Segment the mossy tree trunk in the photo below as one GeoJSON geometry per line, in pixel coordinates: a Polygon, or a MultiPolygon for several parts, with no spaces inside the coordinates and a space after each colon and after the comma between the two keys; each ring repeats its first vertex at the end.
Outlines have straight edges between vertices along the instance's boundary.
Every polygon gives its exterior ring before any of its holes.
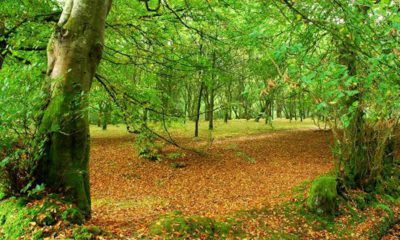
{"type": "Polygon", "coordinates": [[[55,191],[63,194],[73,202],[89,217],[91,208],[88,165],[89,159],[89,148],[88,97],[94,75],[101,58],[104,40],[104,33],[106,17],[111,6],[111,0],[67,0],[60,19],[48,47],[48,69],[47,73],[48,79],[49,103],[45,109],[40,132],[47,135],[46,147],[44,156],[39,163],[38,179],[55,191]]]}

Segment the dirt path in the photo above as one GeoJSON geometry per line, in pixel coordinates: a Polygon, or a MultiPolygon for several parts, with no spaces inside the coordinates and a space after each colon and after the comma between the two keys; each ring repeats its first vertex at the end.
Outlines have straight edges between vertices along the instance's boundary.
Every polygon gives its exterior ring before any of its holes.
{"type": "Polygon", "coordinates": [[[162,214],[177,210],[190,215],[194,214],[215,217],[226,215],[242,209],[248,209],[277,204],[290,198],[287,193],[294,187],[305,181],[313,178],[328,171],[332,168],[332,160],[329,147],[330,135],[326,132],[310,130],[286,131],[269,133],[252,137],[243,137],[216,142],[213,146],[210,154],[202,157],[189,153],[178,159],[165,161],[157,163],[139,159],[133,147],[132,139],[128,137],[114,138],[94,138],[91,153],[91,180],[93,204],[93,218],[92,223],[119,234],[129,235],[134,231],[146,228],[148,224],[162,214]],[[183,162],[188,166],[180,169],[171,168],[171,163],[176,161],[183,162]]]}

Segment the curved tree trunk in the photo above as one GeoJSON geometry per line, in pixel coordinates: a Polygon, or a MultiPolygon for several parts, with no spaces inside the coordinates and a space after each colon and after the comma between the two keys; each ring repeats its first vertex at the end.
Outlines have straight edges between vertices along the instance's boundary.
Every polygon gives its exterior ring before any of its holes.
{"type": "Polygon", "coordinates": [[[48,45],[48,90],[50,94],[48,106],[45,110],[40,131],[47,135],[47,140],[44,158],[39,163],[39,180],[55,191],[62,193],[73,202],[89,217],[91,209],[88,166],[89,156],[88,96],[94,75],[101,58],[104,40],[105,21],[111,5],[111,0],[67,0],[57,27],[48,45]]]}

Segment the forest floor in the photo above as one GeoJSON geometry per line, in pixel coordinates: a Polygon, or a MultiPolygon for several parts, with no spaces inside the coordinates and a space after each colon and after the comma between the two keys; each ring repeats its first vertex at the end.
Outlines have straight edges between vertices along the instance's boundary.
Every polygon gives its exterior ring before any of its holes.
{"type": "MultiPolygon", "coordinates": [[[[120,236],[131,236],[136,232],[146,232],[149,225],[161,215],[178,210],[187,215],[197,215],[216,218],[232,214],[238,211],[271,207],[292,199],[291,193],[293,188],[305,182],[330,171],[333,165],[330,147],[331,136],[329,132],[317,130],[310,122],[292,124],[285,121],[275,123],[275,131],[261,123],[251,123],[246,125],[242,122],[234,122],[230,125],[217,124],[213,144],[207,144],[206,154],[200,155],[188,151],[184,152],[169,147],[165,148],[164,159],[158,163],[138,158],[134,146],[132,136],[126,134],[122,127],[113,127],[103,132],[95,127],[92,133],[91,164],[91,180],[93,208],[93,218],[90,222],[120,236]],[[183,167],[177,168],[177,163],[183,167]]],[[[182,131],[179,138],[180,142],[188,142],[192,140],[188,135],[188,131],[182,131]]],[[[195,141],[201,146],[203,140],[195,141]]]]}

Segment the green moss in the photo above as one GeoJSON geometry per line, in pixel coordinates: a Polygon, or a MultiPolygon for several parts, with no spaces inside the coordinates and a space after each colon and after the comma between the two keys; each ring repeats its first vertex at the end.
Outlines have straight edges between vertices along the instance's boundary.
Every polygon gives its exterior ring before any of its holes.
{"type": "Polygon", "coordinates": [[[22,199],[10,198],[12,199],[5,200],[0,202],[0,239],[17,239],[25,235],[26,232],[29,227],[29,223],[33,221],[31,213],[29,209],[25,207],[25,201],[22,199]]]}
{"type": "MultiPolygon", "coordinates": [[[[45,158],[40,161],[39,167],[41,182],[45,183],[47,187],[58,190],[63,188],[66,199],[77,205],[80,210],[88,217],[90,214],[90,203],[89,180],[87,165],[89,157],[88,121],[83,106],[87,100],[81,96],[81,92],[77,93],[71,93],[65,92],[55,94],[45,112],[41,126],[41,132],[46,134],[49,140],[46,145],[45,152],[46,150],[45,158]],[[73,132],[75,134],[64,134],[73,132]]],[[[69,82],[70,88],[75,86],[69,82]]],[[[57,81],[57,79],[52,80],[57,81]]]]}
{"type": "Polygon", "coordinates": [[[6,199],[5,198],[6,196],[5,191],[5,187],[0,181],[0,200],[6,199]]]}
{"type": "Polygon", "coordinates": [[[63,27],[63,29],[71,31],[76,31],[78,26],[76,23],[76,21],[77,23],[76,18],[73,17],[69,17],[68,20],[63,27]]]}
{"type": "Polygon", "coordinates": [[[100,228],[93,226],[84,226],[78,228],[73,231],[73,236],[75,240],[89,240],[96,239],[96,236],[100,235],[102,232],[100,228]]]}
{"type": "Polygon", "coordinates": [[[100,228],[93,226],[82,227],[78,225],[83,223],[85,219],[81,211],[76,208],[71,207],[71,205],[56,195],[53,196],[49,195],[43,199],[30,202],[29,207],[27,204],[27,200],[23,198],[11,198],[0,202],[0,239],[41,239],[52,236],[55,234],[62,233],[70,239],[71,235],[73,235],[73,239],[79,239],[83,240],[88,239],[96,239],[97,236],[103,233],[100,228]]]}
{"type": "Polygon", "coordinates": [[[324,176],[315,180],[312,184],[309,196],[307,200],[307,204],[310,210],[318,214],[334,214],[338,207],[338,202],[337,183],[335,177],[328,176],[324,176]]]}
{"type": "Polygon", "coordinates": [[[155,222],[150,226],[150,230],[152,234],[162,237],[164,239],[223,239],[227,237],[233,230],[232,226],[235,223],[223,222],[219,222],[213,219],[205,217],[195,216],[185,216],[178,212],[173,212],[173,213],[162,216],[159,220],[155,222]]]}
{"type": "Polygon", "coordinates": [[[68,208],[63,212],[61,216],[64,221],[67,221],[73,224],[77,224],[79,225],[83,224],[84,220],[84,217],[80,210],[79,210],[75,208],[68,208]]]}

